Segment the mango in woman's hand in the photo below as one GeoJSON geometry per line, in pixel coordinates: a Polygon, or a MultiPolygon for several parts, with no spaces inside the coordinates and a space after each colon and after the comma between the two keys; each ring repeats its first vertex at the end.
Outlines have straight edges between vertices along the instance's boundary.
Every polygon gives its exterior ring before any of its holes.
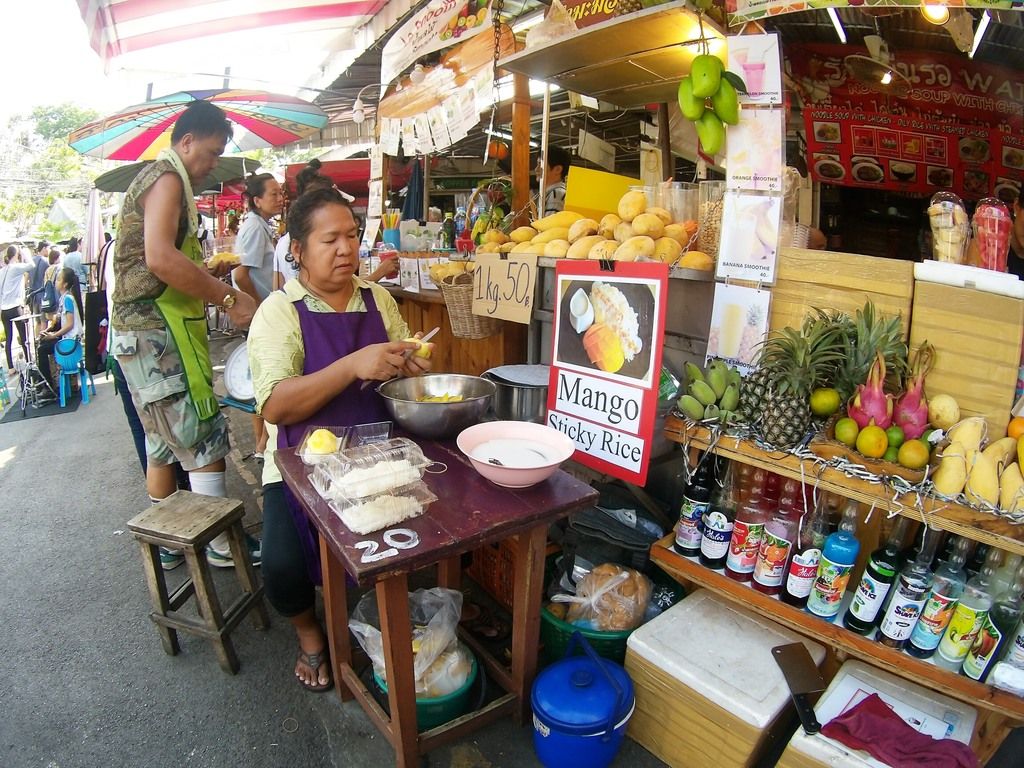
{"type": "Polygon", "coordinates": [[[429,343],[422,343],[419,339],[412,337],[407,337],[403,341],[416,344],[418,346],[413,356],[429,359],[431,355],[433,345],[429,343]]]}

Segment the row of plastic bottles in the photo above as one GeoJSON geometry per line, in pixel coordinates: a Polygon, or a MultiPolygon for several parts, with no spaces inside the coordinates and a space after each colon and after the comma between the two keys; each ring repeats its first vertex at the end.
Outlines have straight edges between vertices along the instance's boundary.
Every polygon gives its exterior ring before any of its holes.
{"type": "MultiPolygon", "coordinates": [[[[675,549],[684,556],[697,558],[708,568],[724,570],[726,576],[832,622],[838,615],[861,546],[857,538],[858,503],[847,499],[837,529],[830,532],[830,505],[835,499],[822,493],[816,501],[811,486],[748,465],[736,464],[704,453],[695,470],[679,484],[679,520],[675,528],[675,549]]],[[[950,534],[940,555],[936,556],[942,532],[925,527],[910,550],[903,550],[909,519],[897,517],[883,546],[872,552],[842,622],[849,629],[922,659],[933,657],[936,664],[983,682],[1000,659],[1024,670],[1024,623],[1021,619],[1024,584],[1024,558],[978,544],[968,562],[971,541],[950,534]]]]}

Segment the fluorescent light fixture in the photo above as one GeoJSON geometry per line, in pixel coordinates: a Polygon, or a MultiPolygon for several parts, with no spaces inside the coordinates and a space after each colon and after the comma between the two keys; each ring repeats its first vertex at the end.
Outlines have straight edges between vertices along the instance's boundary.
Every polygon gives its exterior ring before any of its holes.
{"type": "Polygon", "coordinates": [[[968,56],[969,60],[973,58],[980,45],[984,35],[991,21],[990,13],[987,9],[982,15],[975,33],[973,43],[968,56]]]}
{"type": "Polygon", "coordinates": [[[827,13],[834,27],[841,44],[847,44],[847,36],[844,28],[834,7],[827,7],[827,13]]]}
{"type": "Polygon", "coordinates": [[[525,32],[543,21],[545,14],[544,9],[536,13],[526,16],[515,23],[512,27],[513,33],[517,34],[525,32]]]}
{"type": "Polygon", "coordinates": [[[890,85],[893,79],[893,75],[891,70],[884,73],[880,81],[882,85],[890,85]]]}
{"type": "Polygon", "coordinates": [[[927,21],[935,25],[943,25],[949,20],[949,10],[945,5],[924,3],[921,9],[922,14],[927,21]]]}

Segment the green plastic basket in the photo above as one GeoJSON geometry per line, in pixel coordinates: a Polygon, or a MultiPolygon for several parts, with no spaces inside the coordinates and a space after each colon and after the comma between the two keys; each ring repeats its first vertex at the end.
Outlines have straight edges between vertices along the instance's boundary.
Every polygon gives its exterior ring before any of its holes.
{"type": "MultiPolygon", "coordinates": [[[[458,689],[444,696],[432,698],[416,698],[417,727],[418,731],[425,731],[439,726],[465,714],[469,707],[472,689],[478,674],[478,665],[474,655],[470,653],[471,661],[471,671],[465,683],[458,689]]],[[[375,672],[373,676],[374,682],[383,693],[387,695],[387,684],[375,672]]]]}
{"type": "Polygon", "coordinates": [[[602,631],[586,629],[558,619],[545,608],[541,615],[541,641],[543,645],[542,655],[545,664],[550,664],[563,658],[573,632],[579,631],[601,657],[620,663],[624,662],[627,640],[633,630],[611,631],[602,631]]]}

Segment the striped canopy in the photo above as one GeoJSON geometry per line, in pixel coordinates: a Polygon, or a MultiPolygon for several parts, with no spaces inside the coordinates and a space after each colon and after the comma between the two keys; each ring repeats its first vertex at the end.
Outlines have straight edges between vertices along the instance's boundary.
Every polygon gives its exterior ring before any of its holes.
{"type": "Polygon", "coordinates": [[[324,127],[328,119],[327,114],[317,106],[296,97],[257,91],[228,89],[224,90],[183,91],[126,108],[115,114],[90,123],[78,129],[67,138],[70,146],[80,153],[95,157],[118,160],[141,160],[154,159],[161,149],[168,147],[174,123],[190,103],[197,100],[206,100],[222,108],[235,126],[235,133],[228,146],[229,150],[243,151],[284,145],[311,135],[324,127]]]}

